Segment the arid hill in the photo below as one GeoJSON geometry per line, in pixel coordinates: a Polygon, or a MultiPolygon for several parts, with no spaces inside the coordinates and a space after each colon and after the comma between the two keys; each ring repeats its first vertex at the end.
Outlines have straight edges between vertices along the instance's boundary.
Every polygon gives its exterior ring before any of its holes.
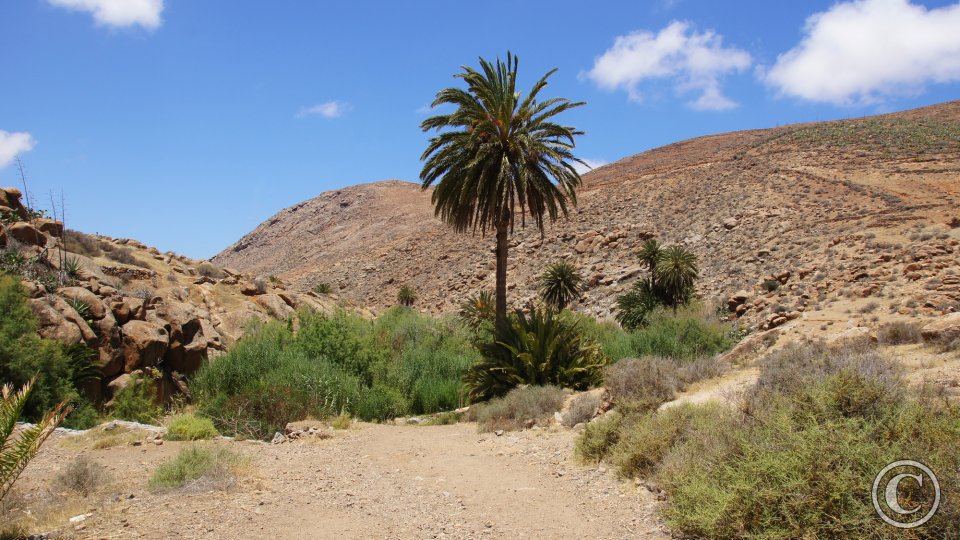
{"type": "MultiPolygon", "coordinates": [[[[536,277],[549,262],[565,259],[577,264],[590,284],[579,309],[601,316],[611,313],[616,296],[630,287],[641,271],[634,254],[643,239],[653,236],[665,243],[683,243],[699,256],[701,268],[700,294],[720,301],[752,326],[771,327],[800,318],[796,325],[815,332],[837,332],[834,322],[857,326],[865,318],[933,315],[960,308],[960,281],[957,249],[960,221],[960,100],[920,109],[861,119],[796,125],[700,137],[638,154],[586,174],[576,210],[548,228],[543,238],[531,227],[515,232],[508,279],[512,303],[522,305],[535,297],[536,277]]],[[[215,257],[214,262],[254,275],[278,277],[304,291],[322,282],[358,304],[382,308],[394,304],[398,288],[407,283],[417,291],[419,308],[433,312],[453,312],[468,294],[493,287],[493,238],[456,234],[434,217],[429,195],[412,182],[386,181],[331,191],[281,211],[215,257]]]]}

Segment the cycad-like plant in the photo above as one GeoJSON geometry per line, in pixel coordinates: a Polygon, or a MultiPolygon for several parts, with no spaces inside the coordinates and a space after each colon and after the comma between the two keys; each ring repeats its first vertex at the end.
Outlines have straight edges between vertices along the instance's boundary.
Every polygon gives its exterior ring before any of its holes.
{"type": "Polygon", "coordinates": [[[438,130],[420,159],[425,161],[420,177],[424,190],[435,185],[432,197],[436,214],[458,231],[496,232],[496,283],[495,308],[497,332],[504,328],[507,316],[506,285],[508,238],[518,220],[523,227],[528,216],[543,233],[545,217],[552,221],[561,214],[566,215],[568,202],[576,204],[575,191],[582,181],[574,165],[583,162],[573,156],[574,138],[583,132],[552,122],[556,115],[584,104],[557,97],[539,102],[537,96],[554,70],[550,71],[536,83],[526,96],[516,88],[518,60],[509,52],[505,63],[498,59],[493,63],[480,59],[480,71],[464,66],[457,76],[466,83],[467,88],[449,88],[439,91],[431,106],[450,105],[457,107],[453,112],[428,118],[420,126],[425,131],[438,130]]]}
{"type": "Polygon", "coordinates": [[[332,293],[332,288],[330,284],[326,282],[321,282],[314,286],[313,291],[317,294],[322,295],[326,295],[332,293]]]}
{"type": "Polygon", "coordinates": [[[547,305],[558,310],[562,310],[574,301],[580,299],[582,288],[582,276],[573,265],[565,261],[560,261],[549,266],[545,272],[541,275],[539,293],[542,301],[547,305]]]}
{"type": "Polygon", "coordinates": [[[678,306],[686,304],[693,295],[695,279],[699,278],[697,260],[695,255],[681,246],[675,245],[662,250],[656,262],[655,278],[656,286],[662,290],[668,304],[676,310],[678,306]]]}
{"type": "Polygon", "coordinates": [[[78,257],[68,257],[64,263],[63,269],[67,277],[71,279],[81,279],[85,273],[83,265],[78,257]]]}
{"type": "Polygon", "coordinates": [[[462,304],[458,314],[460,320],[467,326],[475,330],[479,329],[486,323],[492,323],[495,318],[494,296],[489,290],[483,290],[470,297],[462,304]]]}
{"type": "Polygon", "coordinates": [[[407,285],[403,285],[399,290],[397,296],[397,300],[399,304],[404,306],[411,307],[415,302],[417,297],[416,293],[413,288],[407,285]]]}
{"type": "Polygon", "coordinates": [[[478,401],[502,395],[519,385],[552,385],[579,390],[583,390],[598,382],[606,360],[598,345],[588,342],[584,339],[576,322],[560,317],[554,311],[533,309],[529,315],[517,309],[510,318],[509,323],[495,341],[476,344],[482,355],[481,360],[469,369],[464,376],[464,383],[471,400],[478,401]]]}
{"type": "Polygon", "coordinates": [[[44,442],[70,411],[70,407],[65,400],[44,416],[36,424],[22,429],[13,437],[17,422],[21,415],[32,390],[35,378],[28,381],[19,391],[14,392],[12,385],[4,385],[0,391],[2,398],[0,402],[0,502],[4,498],[44,442]]]}

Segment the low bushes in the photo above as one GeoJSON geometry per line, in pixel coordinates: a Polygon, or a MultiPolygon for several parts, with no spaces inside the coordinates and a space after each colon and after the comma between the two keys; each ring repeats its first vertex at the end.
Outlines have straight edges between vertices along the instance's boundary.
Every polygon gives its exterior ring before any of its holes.
{"type": "Polygon", "coordinates": [[[118,419],[146,424],[156,424],[163,415],[163,408],[155,402],[156,396],[153,381],[143,376],[134,375],[128,385],[118,391],[114,397],[111,412],[114,417],[118,419]]]}
{"type": "Polygon", "coordinates": [[[550,419],[556,411],[560,410],[563,404],[565,393],[561,389],[554,386],[526,386],[511,390],[505,396],[472,406],[468,413],[467,420],[476,421],[480,431],[511,430],[518,430],[532,424],[541,423],[550,419]]]}
{"type": "Polygon", "coordinates": [[[245,462],[241,455],[225,448],[198,446],[190,446],[183,449],[174,457],[160,464],[151,477],[149,483],[151,487],[158,489],[168,489],[195,486],[199,489],[226,489],[234,485],[245,462]]]}
{"type": "Polygon", "coordinates": [[[103,488],[110,480],[110,476],[105,467],[87,456],[81,454],[68,464],[64,466],[56,476],[55,481],[58,486],[85,496],[89,495],[103,488]]]}
{"type": "Polygon", "coordinates": [[[720,376],[724,370],[724,365],[712,356],[689,361],[649,356],[638,359],[623,360],[608,367],[604,374],[604,385],[609,391],[613,400],[621,410],[640,412],[654,410],[662,404],[673,399],[677,392],[700,380],[720,376]]]}
{"type": "MultiPolygon", "coordinates": [[[[861,343],[839,348],[815,344],[789,347],[762,362],[759,382],[750,389],[740,408],[711,405],[683,405],[655,413],[635,413],[620,417],[612,416],[590,423],[578,443],[578,454],[588,460],[608,459],[625,477],[643,476],[654,480],[669,496],[663,514],[669,525],[687,536],[710,539],[749,538],[887,538],[895,531],[874,512],[870,491],[874,477],[886,464],[905,457],[922,462],[949,479],[960,466],[960,411],[905,387],[895,363],[861,343]]],[[[913,530],[916,538],[950,538],[960,514],[960,488],[953,482],[941,480],[942,497],[940,510],[923,528],[913,530]]]]}
{"type": "Polygon", "coordinates": [[[190,382],[202,413],[213,420],[222,433],[255,438],[266,438],[283,429],[286,423],[310,416],[321,418],[346,412],[365,420],[383,420],[406,414],[422,414],[457,408],[462,401],[460,381],[463,373],[478,357],[470,343],[469,334],[454,321],[433,319],[406,308],[394,308],[372,322],[342,311],[329,316],[301,313],[299,330],[295,335],[284,323],[271,323],[244,338],[225,355],[203,367],[190,382]]]}
{"type": "Polygon", "coordinates": [[[170,440],[193,441],[213,438],[218,436],[219,433],[210,419],[188,414],[175,416],[168,424],[166,438],[170,440]]]}

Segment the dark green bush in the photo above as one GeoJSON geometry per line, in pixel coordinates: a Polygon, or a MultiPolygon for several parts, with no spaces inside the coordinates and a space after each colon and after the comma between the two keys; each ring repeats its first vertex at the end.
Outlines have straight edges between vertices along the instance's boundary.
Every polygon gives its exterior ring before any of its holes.
{"type": "Polygon", "coordinates": [[[75,428],[87,428],[96,423],[96,414],[88,400],[83,397],[80,390],[91,374],[91,365],[86,347],[68,348],[55,341],[40,338],[36,333],[37,323],[18,279],[0,274],[0,350],[0,381],[19,387],[35,376],[39,376],[23,413],[23,418],[29,421],[36,421],[63,400],[69,400],[74,407],[74,412],[67,416],[63,426],[75,428]]]}
{"type": "Polygon", "coordinates": [[[156,389],[152,380],[143,376],[132,376],[132,379],[128,385],[117,392],[113,399],[111,412],[114,417],[123,420],[148,424],[157,424],[163,414],[163,408],[156,403],[156,389]]]}

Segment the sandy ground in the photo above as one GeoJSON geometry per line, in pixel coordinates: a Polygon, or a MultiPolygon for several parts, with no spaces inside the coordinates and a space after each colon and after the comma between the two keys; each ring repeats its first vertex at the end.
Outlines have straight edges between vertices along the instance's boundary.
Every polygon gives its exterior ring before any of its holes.
{"type": "MultiPolygon", "coordinates": [[[[572,447],[576,434],[569,430],[532,430],[501,435],[477,433],[475,424],[440,426],[401,426],[360,424],[327,440],[292,442],[276,445],[248,442],[218,441],[206,444],[228,445],[250,458],[249,474],[227,491],[198,487],[158,493],[149,490],[146,483],[155,466],[188,443],[169,442],[83,451],[110,469],[115,483],[102,493],[60,509],[58,531],[64,538],[305,538],[669,538],[656,516],[657,500],[648,490],[618,480],[603,466],[583,466],[574,460],[572,447]],[[81,525],[66,523],[73,513],[93,512],[81,525]]],[[[54,488],[52,480],[62,463],[73,458],[79,450],[52,440],[27,471],[19,487],[36,496],[54,488]]]]}

